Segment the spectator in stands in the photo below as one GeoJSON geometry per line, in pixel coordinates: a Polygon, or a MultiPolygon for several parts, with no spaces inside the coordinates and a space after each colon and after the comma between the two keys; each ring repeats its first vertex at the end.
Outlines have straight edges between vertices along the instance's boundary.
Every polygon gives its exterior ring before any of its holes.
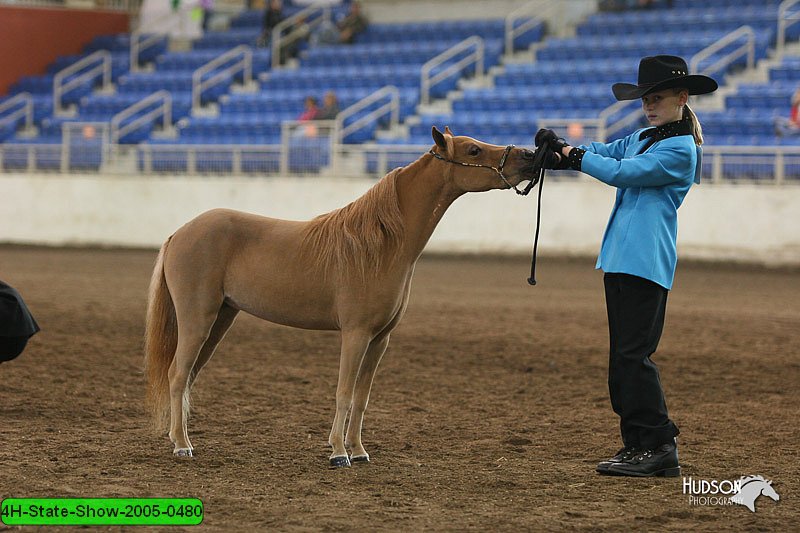
{"type": "Polygon", "coordinates": [[[264,13],[262,24],[262,32],[258,40],[258,45],[262,47],[269,46],[273,29],[282,21],[284,20],[282,9],[282,0],[270,0],[267,8],[264,13]]]}
{"type": "Polygon", "coordinates": [[[800,88],[798,88],[793,95],[791,99],[790,115],[788,119],[784,117],[777,117],[775,121],[775,131],[777,136],[791,136],[800,134],[800,88]]]}
{"type": "Polygon", "coordinates": [[[316,117],[316,120],[330,120],[335,119],[339,112],[339,108],[338,99],[334,91],[327,91],[324,96],[323,105],[316,117]]]}
{"type": "Polygon", "coordinates": [[[208,31],[209,22],[213,15],[214,4],[214,0],[200,0],[199,4],[202,10],[202,28],[204,32],[208,31]]]}
{"type": "Polygon", "coordinates": [[[297,120],[303,122],[314,120],[316,119],[319,113],[318,100],[313,96],[306,96],[304,106],[304,111],[300,115],[297,120]]]}
{"type": "Polygon", "coordinates": [[[29,339],[40,330],[38,325],[18,291],[0,280],[0,363],[12,360],[22,353],[29,339]]]}
{"type": "Polygon", "coordinates": [[[350,44],[354,42],[356,36],[364,31],[368,25],[368,21],[362,12],[359,1],[352,1],[348,15],[336,24],[322,24],[317,32],[312,38],[313,44],[350,44]]]}
{"type": "Polygon", "coordinates": [[[290,37],[286,39],[281,49],[281,63],[285,62],[287,59],[294,58],[298,55],[301,43],[307,40],[310,34],[310,29],[304,17],[297,20],[287,28],[285,35],[290,37]]]}
{"type": "Polygon", "coordinates": [[[359,1],[352,1],[349,14],[337,25],[340,31],[339,36],[340,42],[348,44],[352,43],[357,35],[365,30],[368,25],[368,21],[361,11],[361,7],[359,1]]]}
{"type": "Polygon", "coordinates": [[[600,474],[643,477],[680,475],[676,436],[680,432],[669,416],[657,368],[650,358],[656,349],[662,332],[668,293],[672,286],[676,262],[677,210],[692,185],[700,180],[702,131],[699,121],[688,105],[689,95],[705,94],[717,90],[717,83],[707,76],[689,75],[686,62],[681,57],[661,55],[643,58],[639,65],[638,84],[616,83],[612,89],[617,100],[641,100],[644,113],[652,127],[638,130],[628,136],[610,143],[594,143],[578,147],[571,147],[551,130],[540,130],[536,136],[536,146],[547,145],[554,151],[555,168],[581,171],[617,189],[615,204],[603,238],[597,268],[603,268],[610,337],[609,389],[613,410],[619,415],[623,447],[614,457],[599,464],[597,470],[600,474]]]}

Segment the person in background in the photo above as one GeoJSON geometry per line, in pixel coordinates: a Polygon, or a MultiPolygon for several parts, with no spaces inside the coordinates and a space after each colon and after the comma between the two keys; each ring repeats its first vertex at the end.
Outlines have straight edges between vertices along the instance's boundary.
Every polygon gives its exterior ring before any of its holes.
{"type": "Polygon", "coordinates": [[[282,21],[284,20],[282,9],[282,0],[269,0],[268,6],[265,10],[262,23],[262,32],[258,40],[258,46],[265,47],[270,45],[272,37],[271,37],[273,29],[282,21]]]}
{"type": "Polygon", "coordinates": [[[18,291],[0,280],[0,363],[12,360],[22,353],[30,338],[40,330],[38,325],[18,291]]]}
{"type": "Polygon", "coordinates": [[[339,112],[339,108],[338,99],[334,91],[330,90],[325,93],[323,100],[323,105],[316,117],[316,120],[330,120],[335,119],[339,112]]]}
{"type": "Polygon", "coordinates": [[[311,121],[316,119],[320,110],[319,109],[317,99],[313,96],[306,96],[304,104],[304,111],[300,115],[297,120],[301,122],[311,121]]]}
{"type": "Polygon", "coordinates": [[[610,143],[593,143],[579,147],[571,147],[551,130],[540,130],[536,136],[536,146],[549,146],[558,161],[554,168],[581,171],[617,189],[615,203],[604,235],[596,268],[603,270],[610,339],[608,384],[612,408],[619,416],[623,447],[611,458],[598,464],[596,470],[603,475],[643,477],[657,476],[676,477],[680,475],[676,438],[680,431],[669,415],[658,369],[650,356],[656,351],[663,329],[668,294],[672,287],[677,260],[677,211],[693,184],[700,181],[703,135],[699,121],[688,105],[688,96],[711,93],[717,89],[717,82],[707,76],[689,75],[686,61],[676,56],[661,55],[642,58],[639,65],[638,84],[618,83],[611,88],[617,100],[641,100],[643,111],[651,127],[637,130],[628,136],[610,143]]]}
{"type": "Polygon", "coordinates": [[[789,117],[788,119],[784,117],[777,117],[775,120],[775,132],[777,136],[791,136],[800,134],[800,87],[794,93],[791,99],[791,105],[789,117]]]}
{"type": "Polygon", "coordinates": [[[312,44],[349,44],[353,43],[357,35],[363,32],[368,27],[368,21],[362,12],[361,7],[359,2],[355,1],[351,3],[348,15],[336,24],[329,23],[321,25],[319,30],[312,37],[312,44]]]}
{"type": "Polygon", "coordinates": [[[368,27],[368,21],[361,11],[361,7],[359,1],[353,1],[351,5],[349,14],[337,25],[339,30],[339,42],[347,44],[351,44],[357,35],[363,32],[368,27]]]}
{"type": "Polygon", "coordinates": [[[200,0],[200,6],[202,10],[202,24],[201,24],[203,32],[208,31],[209,22],[213,15],[214,4],[214,0],[200,0]]]}

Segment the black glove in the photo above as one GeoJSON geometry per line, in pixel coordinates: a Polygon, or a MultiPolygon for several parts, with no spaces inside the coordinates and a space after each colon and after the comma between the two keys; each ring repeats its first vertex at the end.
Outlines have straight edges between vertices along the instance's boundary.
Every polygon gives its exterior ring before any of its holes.
{"type": "Polygon", "coordinates": [[[567,146],[567,144],[563,138],[559,138],[552,129],[540,129],[535,136],[535,145],[538,147],[547,144],[552,150],[560,153],[563,147],[567,146]]]}
{"type": "Polygon", "coordinates": [[[544,151],[542,162],[542,168],[548,170],[557,169],[565,158],[562,156],[560,160],[558,155],[552,150],[546,146],[538,146],[537,151],[542,150],[544,151]]]}

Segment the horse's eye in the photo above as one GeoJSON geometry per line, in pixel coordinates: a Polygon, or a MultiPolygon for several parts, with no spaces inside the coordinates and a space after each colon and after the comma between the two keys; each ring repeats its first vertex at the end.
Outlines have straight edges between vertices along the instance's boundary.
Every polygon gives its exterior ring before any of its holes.
{"type": "Polygon", "coordinates": [[[481,148],[475,145],[473,145],[469,148],[468,153],[468,155],[473,156],[473,157],[479,155],[481,152],[481,148]]]}

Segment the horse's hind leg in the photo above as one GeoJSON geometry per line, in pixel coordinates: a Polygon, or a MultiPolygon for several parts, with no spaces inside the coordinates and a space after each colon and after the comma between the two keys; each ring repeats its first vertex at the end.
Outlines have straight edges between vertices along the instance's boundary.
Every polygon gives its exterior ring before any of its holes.
{"type": "Polygon", "coordinates": [[[178,341],[175,356],[169,369],[171,422],[169,436],[175,446],[173,453],[177,456],[192,456],[192,447],[188,437],[187,421],[189,408],[189,392],[190,376],[201,351],[209,336],[222,302],[222,296],[215,302],[211,297],[203,298],[196,293],[185,301],[175,300],[178,323],[178,341]]]}
{"type": "Polygon", "coordinates": [[[387,334],[372,340],[361,364],[354,390],[352,408],[345,441],[346,446],[351,449],[351,462],[369,462],[369,456],[363,446],[361,437],[364,415],[369,399],[370,392],[376,371],[389,342],[390,336],[387,334]]]}
{"type": "Polygon", "coordinates": [[[353,389],[360,366],[371,340],[371,335],[361,331],[342,331],[342,338],[339,375],[336,396],[336,411],[330,435],[329,442],[333,449],[330,458],[330,466],[335,467],[341,467],[350,466],[349,457],[344,442],[345,425],[348,412],[352,403],[353,389]]]}
{"type": "Polygon", "coordinates": [[[239,311],[224,303],[219,311],[215,322],[195,362],[190,375],[188,388],[191,389],[199,373],[210,359],[214,353],[216,348],[232,325],[239,311]]]}

